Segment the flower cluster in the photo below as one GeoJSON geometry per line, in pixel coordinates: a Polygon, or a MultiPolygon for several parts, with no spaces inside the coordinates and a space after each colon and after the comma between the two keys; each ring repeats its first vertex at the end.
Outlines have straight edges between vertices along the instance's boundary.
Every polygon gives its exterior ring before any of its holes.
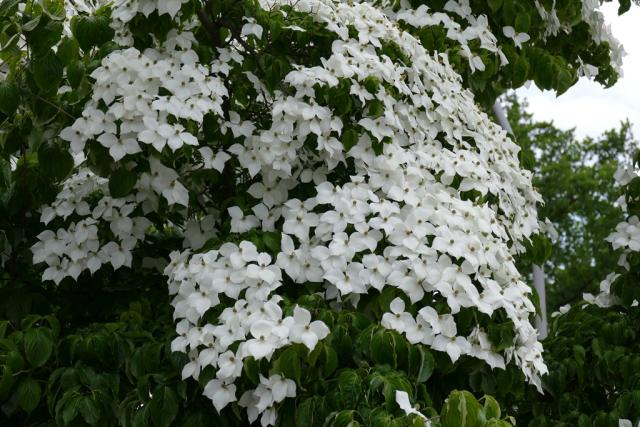
{"type": "Polygon", "coordinates": [[[197,54],[190,49],[190,37],[184,37],[176,41],[181,49],[160,51],[151,49],[141,52],[134,48],[114,52],[106,57],[101,64],[91,75],[95,82],[92,102],[86,105],[83,114],[72,126],[63,130],[60,136],[71,143],[72,152],[81,152],[88,140],[95,140],[108,150],[115,162],[119,161],[127,155],[142,152],[140,143],[148,145],[160,153],[167,147],[174,151],[185,145],[198,145],[198,139],[179,122],[173,123],[168,117],[201,124],[206,113],[213,112],[222,115],[221,104],[227,93],[221,79],[210,76],[210,71],[199,63],[197,54]],[[105,112],[99,108],[100,102],[108,105],[105,112]]]}
{"type": "MultiPolygon", "coordinates": [[[[622,250],[617,264],[626,271],[630,271],[631,267],[627,259],[630,254],[636,252],[640,252],[640,220],[637,215],[632,215],[625,221],[620,222],[615,229],[605,240],[611,244],[613,250],[622,250]]],[[[619,296],[611,292],[611,287],[622,274],[611,272],[601,282],[599,286],[600,292],[596,295],[589,293],[583,293],[583,299],[588,303],[593,304],[605,308],[618,304],[622,301],[619,296]]],[[[629,184],[632,180],[637,179],[639,175],[635,168],[633,163],[629,161],[623,161],[619,164],[614,177],[616,185],[624,187],[629,184]]],[[[627,212],[627,206],[623,196],[618,200],[624,212],[627,212]]],[[[639,301],[633,300],[632,306],[637,305],[639,301]]]]}
{"type": "Polygon", "coordinates": [[[408,24],[416,28],[428,27],[440,25],[446,29],[446,37],[460,44],[463,55],[467,58],[472,72],[485,70],[485,65],[480,57],[472,52],[469,43],[473,40],[478,40],[482,49],[495,54],[500,58],[501,65],[506,65],[508,61],[502,50],[498,47],[496,38],[491,31],[487,17],[483,15],[477,17],[472,14],[468,0],[455,1],[451,0],[445,4],[445,10],[450,13],[437,12],[431,13],[427,5],[421,5],[416,9],[405,9],[394,15],[394,19],[408,24]],[[469,24],[464,28],[448,14],[454,14],[469,24]]]}
{"type": "Polygon", "coordinates": [[[190,0],[117,0],[114,5],[114,9],[113,18],[124,23],[131,21],[138,13],[148,16],[152,13],[156,12],[160,15],[169,14],[172,18],[177,15],[182,5],[188,2],[190,0]]]}
{"type": "MultiPolygon", "coordinates": [[[[197,379],[201,370],[208,365],[216,368],[216,378],[210,381],[205,388],[205,395],[211,398],[217,410],[236,400],[234,381],[241,375],[244,359],[252,356],[255,360],[270,359],[276,350],[293,343],[304,344],[311,352],[317,343],[329,334],[329,328],[321,321],[312,321],[310,311],[296,305],[291,316],[285,316],[279,304],[282,298],[272,294],[282,283],[282,271],[278,265],[273,264],[269,254],[258,252],[256,246],[250,242],[244,241],[237,245],[225,242],[218,250],[190,256],[189,251],[172,253],[172,260],[165,271],[170,281],[170,293],[175,295],[172,304],[175,308],[174,317],[180,320],[177,326],[178,337],[171,343],[172,350],[188,353],[191,360],[184,368],[182,374],[183,379],[191,376],[197,379]],[[224,308],[218,317],[218,324],[208,323],[200,328],[203,316],[211,308],[219,305],[221,294],[236,301],[233,306],[224,308]],[[241,342],[235,351],[230,349],[231,344],[241,342]]],[[[239,403],[247,408],[249,419],[253,422],[260,414],[263,425],[273,425],[275,418],[274,404],[295,395],[295,382],[275,374],[267,380],[263,378],[257,389],[245,392],[239,403]]]]}
{"type": "Polygon", "coordinates": [[[34,264],[44,262],[49,266],[43,274],[43,280],[51,280],[58,283],[67,276],[76,280],[83,270],[89,270],[93,275],[102,265],[109,264],[115,269],[125,266],[131,267],[132,257],[132,250],[143,237],[151,222],[144,216],[132,216],[137,205],[133,197],[121,198],[112,198],[109,194],[106,180],[85,169],[81,169],[66,181],[62,190],[51,205],[43,208],[40,220],[46,225],[58,218],[63,219],[80,217],[84,219],[70,222],[67,228],[59,228],[55,231],[48,229],[38,235],[39,241],[32,247],[34,264]],[[106,224],[112,238],[106,243],[101,242],[98,236],[99,228],[106,224]],[[97,193],[102,196],[92,204],[90,198],[97,193]]]}
{"type": "Polygon", "coordinates": [[[582,0],[582,18],[589,26],[591,35],[594,41],[598,43],[607,43],[611,50],[611,65],[622,77],[622,60],[626,53],[622,45],[612,34],[610,26],[606,24],[603,13],[599,10],[601,3],[597,0],[582,0]]]}

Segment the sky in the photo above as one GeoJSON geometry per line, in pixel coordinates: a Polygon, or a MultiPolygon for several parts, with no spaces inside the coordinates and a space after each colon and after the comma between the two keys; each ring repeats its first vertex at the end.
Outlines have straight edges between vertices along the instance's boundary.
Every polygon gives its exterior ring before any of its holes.
{"type": "Polygon", "coordinates": [[[635,139],[640,141],[640,7],[632,6],[631,10],[620,17],[617,14],[617,2],[603,4],[601,9],[616,38],[621,41],[627,54],[624,58],[623,70],[624,76],[611,88],[605,89],[599,84],[584,78],[558,98],[554,91],[541,91],[533,84],[528,88],[519,89],[517,93],[528,100],[535,120],[553,120],[556,125],[563,129],[576,128],[576,135],[581,138],[587,136],[596,137],[611,128],[617,128],[622,120],[627,119],[632,123],[635,139]]]}

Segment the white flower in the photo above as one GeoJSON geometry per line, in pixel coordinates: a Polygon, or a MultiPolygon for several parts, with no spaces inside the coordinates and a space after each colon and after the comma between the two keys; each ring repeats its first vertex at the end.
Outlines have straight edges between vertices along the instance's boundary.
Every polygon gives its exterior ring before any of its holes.
{"type": "Polygon", "coordinates": [[[381,323],[385,328],[392,329],[402,333],[408,330],[411,326],[415,325],[415,321],[411,315],[404,311],[405,307],[404,301],[400,298],[396,298],[391,302],[390,307],[391,313],[386,313],[382,315],[381,323]]]}
{"type": "Polygon", "coordinates": [[[310,352],[314,349],[318,341],[323,339],[330,333],[329,329],[324,322],[318,320],[311,322],[311,313],[307,310],[296,305],[293,316],[293,322],[289,332],[289,341],[296,343],[302,343],[309,348],[310,352]]]}
{"type": "Polygon", "coordinates": [[[218,172],[222,172],[226,163],[231,157],[229,154],[222,150],[217,151],[214,156],[213,150],[209,147],[202,147],[198,149],[203,159],[205,169],[214,169],[218,171],[218,172]]]}
{"type": "Polygon", "coordinates": [[[182,381],[189,377],[192,377],[197,380],[198,379],[201,367],[199,362],[198,355],[198,349],[194,349],[189,352],[188,357],[189,355],[190,362],[186,364],[183,368],[182,373],[182,381]]]}
{"type": "Polygon", "coordinates": [[[236,387],[235,384],[223,380],[213,379],[208,382],[204,390],[204,395],[210,399],[211,399],[217,411],[219,412],[230,403],[236,401],[237,399],[235,395],[236,391],[236,387]]]}
{"type": "Polygon", "coordinates": [[[218,366],[219,368],[216,374],[218,378],[222,378],[224,379],[231,378],[235,378],[239,376],[242,370],[243,365],[242,360],[238,357],[231,351],[227,351],[219,356],[218,361],[218,366]]]}
{"type": "Polygon", "coordinates": [[[509,26],[505,26],[503,29],[503,34],[507,37],[513,40],[516,47],[521,48],[522,44],[530,40],[530,36],[525,33],[517,33],[513,27],[509,26]]]}
{"type": "Polygon", "coordinates": [[[249,215],[245,216],[241,209],[238,206],[228,208],[228,212],[231,218],[231,231],[235,233],[243,233],[259,226],[260,224],[257,218],[253,215],[249,215]]]}
{"type": "Polygon", "coordinates": [[[247,266],[246,273],[247,277],[262,280],[270,285],[276,280],[281,278],[280,270],[277,266],[271,265],[271,257],[266,253],[260,253],[256,260],[257,264],[251,264],[247,266]]]}
{"type": "Polygon", "coordinates": [[[109,149],[109,153],[114,160],[118,161],[128,154],[134,154],[139,152],[142,150],[134,138],[128,138],[118,137],[110,133],[104,133],[97,138],[97,139],[104,147],[109,149]]]}
{"type": "Polygon", "coordinates": [[[251,334],[254,338],[247,341],[244,349],[246,355],[252,356],[256,359],[261,359],[263,358],[270,359],[274,351],[279,348],[283,338],[274,333],[275,322],[264,320],[259,320],[252,324],[250,330],[251,334]]]}
{"type": "Polygon", "coordinates": [[[395,392],[395,398],[396,402],[401,409],[408,415],[413,414],[417,415],[424,420],[425,427],[430,427],[431,423],[426,416],[421,413],[412,406],[410,402],[408,394],[405,391],[397,390],[395,392]]]}
{"type": "Polygon", "coordinates": [[[243,25],[242,29],[241,30],[241,36],[244,37],[249,36],[247,35],[252,35],[259,39],[262,37],[263,29],[261,26],[253,22],[249,22],[249,23],[243,25]]]}
{"type": "Polygon", "coordinates": [[[442,335],[437,335],[434,339],[432,346],[435,350],[446,352],[450,357],[452,362],[456,362],[460,355],[468,353],[470,349],[470,346],[467,340],[463,337],[458,336],[456,337],[449,337],[442,335]]]}

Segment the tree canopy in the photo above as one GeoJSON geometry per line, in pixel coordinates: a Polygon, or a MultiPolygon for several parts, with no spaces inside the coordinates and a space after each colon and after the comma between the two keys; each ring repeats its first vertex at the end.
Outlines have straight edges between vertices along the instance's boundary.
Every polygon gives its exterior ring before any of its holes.
{"type": "MultiPolygon", "coordinates": [[[[35,1],[3,0],[0,4],[0,132],[0,234],[2,273],[0,289],[0,380],[1,420],[11,425],[274,425],[339,426],[374,425],[509,426],[528,393],[542,393],[548,369],[533,321],[535,302],[517,264],[545,261],[547,244],[536,212],[543,200],[522,160],[524,150],[486,114],[498,95],[531,79],[542,88],[564,92],[583,75],[613,85],[621,65],[622,49],[606,26],[597,1],[471,1],[195,0],[35,1]]],[[[630,307],[637,293],[626,282],[610,280],[593,302],[608,306],[619,301],[630,307]]],[[[622,225],[613,246],[635,250],[622,225]]],[[[627,204],[632,214],[637,204],[633,190],[627,204]]],[[[621,1],[619,13],[627,12],[631,1],[621,1]]]]}

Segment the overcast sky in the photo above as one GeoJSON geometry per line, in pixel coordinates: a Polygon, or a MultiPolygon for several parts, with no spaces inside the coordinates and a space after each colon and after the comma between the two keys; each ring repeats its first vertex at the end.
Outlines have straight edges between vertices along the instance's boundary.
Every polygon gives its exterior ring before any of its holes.
{"type": "Polygon", "coordinates": [[[635,139],[640,141],[640,7],[632,6],[632,9],[621,17],[616,16],[617,2],[604,4],[602,9],[614,35],[621,41],[628,55],[624,57],[624,76],[613,87],[605,89],[598,84],[583,78],[576,85],[559,97],[555,97],[555,92],[547,91],[542,92],[533,84],[528,88],[519,89],[518,94],[527,98],[530,104],[530,110],[536,119],[545,120],[553,120],[558,127],[565,129],[575,127],[577,136],[598,136],[606,130],[619,126],[620,121],[628,118],[633,125],[635,139]]]}

